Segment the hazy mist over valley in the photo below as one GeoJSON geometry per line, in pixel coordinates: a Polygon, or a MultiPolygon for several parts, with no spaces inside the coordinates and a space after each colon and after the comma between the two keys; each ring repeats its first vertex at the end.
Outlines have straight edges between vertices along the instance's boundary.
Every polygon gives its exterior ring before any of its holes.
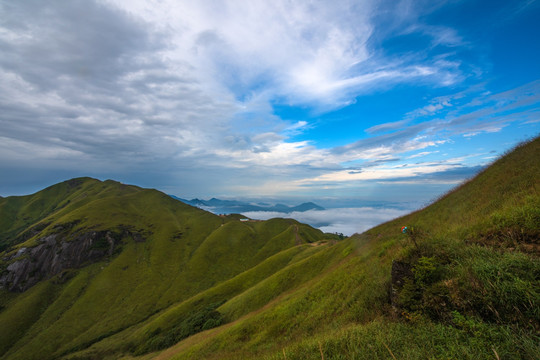
{"type": "Polygon", "coordinates": [[[337,199],[326,199],[309,203],[319,208],[314,209],[292,210],[298,200],[284,199],[279,200],[271,198],[272,199],[247,199],[242,201],[230,199],[225,201],[232,202],[236,206],[210,206],[192,201],[186,202],[205,210],[217,214],[223,214],[238,213],[252,219],[263,220],[280,217],[285,218],[291,218],[307,224],[329,233],[339,233],[349,236],[355,233],[360,233],[374,226],[405,214],[426,205],[412,202],[401,203],[391,202],[383,202],[355,200],[349,199],[345,201],[337,199]],[[282,207],[279,211],[271,209],[277,205],[282,207]]]}

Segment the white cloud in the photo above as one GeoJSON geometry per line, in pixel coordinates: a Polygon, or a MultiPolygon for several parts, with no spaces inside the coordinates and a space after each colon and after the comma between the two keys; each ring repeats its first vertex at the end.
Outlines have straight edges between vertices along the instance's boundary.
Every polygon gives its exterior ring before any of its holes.
{"type": "MultiPolygon", "coordinates": [[[[458,71],[453,63],[444,59],[426,63],[424,58],[404,64],[402,59],[382,59],[367,45],[376,27],[375,18],[379,11],[378,3],[372,0],[353,1],[349,0],[302,2],[253,0],[249,2],[229,1],[218,2],[207,0],[193,2],[166,0],[157,2],[139,1],[108,0],[107,2],[150,24],[166,36],[168,46],[160,52],[169,63],[187,63],[195,77],[206,90],[232,91],[235,97],[242,99],[254,90],[268,92],[273,99],[282,99],[295,104],[302,103],[333,108],[348,104],[360,93],[368,89],[376,88],[387,82],[400,82],[423,78],[436,82],[449,83],[454,76],[450,74],[458,71]]],[[[422,26],[408,30],[428,33],[436,39],[436,44],[455,45],[460,44],[460,38],[453,29],[422,26]]],[[[414,23],[414,14],[408,21],[414,23]]]]}
{"type": "Polygon", "coordinates": [[[376,133],[388,131],[394,131],[400,129],[401,129],[409,122],[405,120],[401,120],[395,122],[385,123],[373,126],[365,130],[365,132],[370,133],[376,133]]]}
{"type": "Polygon", "coordinates": [[[407,157],[407,159],[409,159],[421,157],[436,153],[440,152],[438,151],[429,151],[427,152],[421,152],[407,157]]]}
{"type": "Polygon", "coordinates": [[[324,174],[314,178],[298,180],[299,181],[294,182],[300,186],[315,183],[328,183],[345,182],[360,181],[379,180],[418,177],[428,174],[446,171],[460,167],[460,165],[446,164],[421,164],[423,165],[418,165],[394,167],[385,166],[369,168],[361,171],[355,171],[343,170],[324,174]]]}
{"type": "Polygon", "coordinates": [[[308,224],[325,232],[334,233],[342,233],[349,236],[355,233],[361,233],[377,225],[406,214],[412,210],[410,209],[381,208],[365,207],[358,208],[335,208],[323,210],[311,210],[303,212],[294,212],[285,214],[273,212],[247,212],[243,215],[253,219],[266,220],[271,218],[280,217],[292,218],[300,222],[308,224]]]}
{"type": "Polygon", "coordinates": [[[209,1],[161,1],[157,4],[144,1],[112,1],[108,1],[151,24],[167,35],[169,46],[161,53],[172,63],[186,63],[190,65],[195,76],[206,90],[225,89],[242,98],[254,88],[262,87],[277,97],[285,97],[294,101],[320,101],[330,95],[331,99],[341,98],[336,93],[347,87],[347,79],[354,79],[353,67],[370,57],[366,44],[372,32],[371,16],[372,12],[372,1],[365,0],[360,3],[340,0],[336,3],[316,2],[311,3],[280,1],[269,2],[260,0],[246,2],[230,1],[221,2],[209,1]]]}

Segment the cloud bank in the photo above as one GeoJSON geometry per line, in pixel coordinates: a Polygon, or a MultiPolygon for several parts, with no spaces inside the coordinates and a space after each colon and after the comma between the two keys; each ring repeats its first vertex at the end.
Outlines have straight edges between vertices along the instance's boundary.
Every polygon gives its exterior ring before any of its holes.
{"type": "Polygon", "coordinates": [[[251,219],[266,220],[277,217],[292,218],[302,223],[308,224],[325,232],[332,233],[342,233],[347,236],[357,233],[361,233],[375,226],[403,215],[407,214],[410,210],[391,208],[360,207],[358,208],[337,208],[321,210],[311,210],[303,212],[294,212],[286,214],[274,212],[247,212],[243,214],[251,219]]]}

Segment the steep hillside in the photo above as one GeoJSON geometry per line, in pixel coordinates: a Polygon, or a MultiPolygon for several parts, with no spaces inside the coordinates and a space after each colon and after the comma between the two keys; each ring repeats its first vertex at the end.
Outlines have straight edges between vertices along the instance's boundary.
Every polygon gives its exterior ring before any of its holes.
{"type": "Polygon", "coordinates": [[[30,196],[10,197],[0,199],[0,249],[4,250],[10,246],[29,238],[38,228],[31,228],[32,225],[38,225],[40,220],[51,214],[51,213],[64,207],[74,200],[79,203],[83,200],[80,195],[93,183],[93,179],[87,178],[81,178],[64,182],[50,187],[30,196]]]}
{"type": "MultiPolygon", "coordinates": [[[[379,226],[327,248],[304,260],[305,267],[276,273],[273,277],[221,305],[218,310],[228,315],[238,311],[240,317],[230,317],[228,323],[193,336],[161,353],[157,352],[145,358],[166,359],[305,359],[449,358],[470,359],[536,359],[540,351],[540,265],[538,248],[540,229],[540,139],[535,139],[499,160],[472,180],[461,186],[427,208],[379,226]],[[270,302],[257,301],[258,297],[274,288],[275,284],[290,284],[287,291],[270,302]],[[315,267],[318,275],[303,283],[296,284],[295,279],[315,267]],[[317,258],[330,257],[331,266],[317,268],[317,258]],[[402,225],[409,227],[405,235],[401,231],[402,225]],[[251,312],[241,311],[247,307],[251,312]]],[[[102,341],[79,355],[95,355],[112,345],[102,341]]]]}
{"type": "Polygon", "coordinates": [[[234,217],[219,217],[178,203],[159,192],[84,179],[80,190],[65,192],[73,200],[63,207],[44,207],[23,223],[1,225],[9,234],[10,248],[2,256],[5,264],[32,254],[20,249],[39,246],[41,239],[56,234],[59,242],[77,241],[83,234],[102,233],[106,250],[100,257],[39,282],[20,293],[3,290],[0,296],[0,349],[5,359],[133,359],[414,359],[437,358],[480,359],[536,359],[540,351],[540,262],[539,258],[540,216],[540,138],[519,147],[474,178],[426,208],[338,242],[312,228],[284,218],[260,222],[239,221],[234,217]],[[83,193],[92,193],[93,201],[84,201],[83,193]]]}
{"type": "MultiPolygon", "coordinates": [[[[304,258],[321,250],[320,241],[328,237],[317,230],[292,220],[276,219],[264,222],[239,221],[234,217],[220,217],[182,203],[160,192],[108,181],[80,178],[55,185],[33,195],[0,199],[1,241],[5,249],[0,258],[0,354],[9,359],[48,359],[66,355],[128,330],[138,341],[118,343],[136,353],[144,353],[168,345],[162,339],[169,336],[168,331],[188,315],[199,314],[204,322],[189,329],[188,335],[224,322],[224,315],[214,310],[218,305],[285,268],[301,262],[304,258]],[[151,336],[135,337],[142,329],[152,329],[151,336]]],[[[175,335],[174,340],[183,338],[175,335]]]]}

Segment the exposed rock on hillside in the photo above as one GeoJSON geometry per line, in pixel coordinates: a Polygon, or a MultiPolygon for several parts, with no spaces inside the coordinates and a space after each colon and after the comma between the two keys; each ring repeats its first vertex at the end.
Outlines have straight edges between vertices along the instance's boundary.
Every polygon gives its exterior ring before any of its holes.
{"type": "Polygon", "coordinates": [[[391,290],[390,297],[392,308],[396,315],[399,314],[399,305],[398,303],[399,293],[405,284],[407,279],[412,279],[413,275],[410,264],[402,261],[395,260],[392,262],[391,275],[391,290]]]}
{"type": "Polygon", "coordinates": [[[52,277],[66,269],[77,268],[86,263],[97,261],[106,256],[111,256],[118,242],[109,231],[94,231],[81,234],[69,241],[64,241],[62,235],[54,234],[43,237],[38,240],[39,245],[29,248],[21,248],[14,254],[3,259],[7,266],[0,276],[0,288],[6,288],[11,291],[25,291],[43,279],[52,277]]]}

